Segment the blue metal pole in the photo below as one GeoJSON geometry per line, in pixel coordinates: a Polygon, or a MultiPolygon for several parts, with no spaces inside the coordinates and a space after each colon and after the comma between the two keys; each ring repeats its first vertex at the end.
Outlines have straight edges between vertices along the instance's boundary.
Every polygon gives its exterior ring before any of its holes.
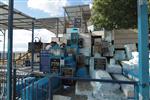
{"type": "Polygon", "coordinates": [[[49,78],[53,79],[51,78],[55,78],[67,80],[81,81],[87,82],[90,81],[96,82],[107,83],[120,84],[126,84],[133,85],[137,85],[138,81],[127,81],[117,80],[103,79],[98,79],[86,78],[72,77],[58,76],[49,76],[49,78]]]}
{"type": "Polygon", "coordinates": [[[149,56],[148,49],[149,51],[148,46],[148,1],[146,0],[138,0],[138,41],[139,47],[138,45],[139,55],[139,83],[140,81],[139,85],[139,89],[140,99],[143,100],[149,100],[149,56]]]}
{"type": "Polygon", "coordinates": [[[134,87],[134,94],[135,100],[139,100],[139,88],[137,84],[135,84],[134,87]]]}
{"type": "Polygon", "coordinates": [[[32,55],[31,53],[32,57],[31,60],[32,58],[31,64],[31,68],[33,73],[34,61],[34,20],[32,23],[32,52],[31,50],[32,55]]]}
{"type": "Polygon", "coordinates": [[[9,0],[9,8],[8,23],[8,53],[7,57],[8,55],[7,68],[7,100],[12,100],[12,58],[13,48],[12,50],[13,46],[13,12],[14,0],[9,0]]]}
{"type": "Polygon", "coordinates": [[[16,61],[14,61],[13,76],[13,100],[16,100],[16,61]]]}
{"type": "Polygon", "coordinates": [[[52,78],[49,78],[49,95],[48,100],[53,100],[52,89],[52,78]]]}

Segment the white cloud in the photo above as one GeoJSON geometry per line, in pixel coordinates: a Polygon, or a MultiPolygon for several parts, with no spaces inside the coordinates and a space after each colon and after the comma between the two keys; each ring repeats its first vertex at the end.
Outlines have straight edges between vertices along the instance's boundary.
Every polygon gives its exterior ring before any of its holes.
{"type": "Polygon", "coordinates": [[[13,50],[16,51],[27,51],[28,47],[28,42],[32,41],[31,40],[31,31],[23,30],[14,30],[13,33],[14,31],[13,38],[13,50]]]}
{"type": "MultiPolygon", "coordinates": [[[[14,51],[27,51],[28,47],[28,42],[32,42],[31,41],[32,34],[31,31],[21,30],[17,30],[15,31],[14,32],[14,39],[13,37],[14,41],[14,44],[13,42],[14,46],[14,51]]],[[[40,38],[41,37],[42,42],[46,43],[51,41],[51,37],[52,37],[56,36],[51,32],[45,29],[38,29],[40,30],[35,30],[35,34],[34,37],[36,37],[40,38]]],[[[36,38],[35,39],[36,41],[36,38]]]]}
{"type": "Polygon", "coordinates": [[[34,9],[40,10],[50,14],[51,17],[58,16],[64,15],[63,14],[63,7],[69,4],[68,0],[28,0],[27,4],[29,8],[34,9]]]}
{"type": "Polygon", "coordinates": [[[92,3],[92,0],[81,0],[83,4],[88,4],[92,3]]]}
{"type": "Polygon", "coordinates": [[[35,37],[41,38],[41,41],[44,42],[50,42],[51,41],[51,37],[55,37],[56,35],[53,33],[45,29],[38,29],[40,30],[36,30],[35,33],[35,37]]]}
{"type": "Polygon", "coordinates": [[[81,0],[83,4],[89,4],[90,8],[91,10],[93,5],[93,3],[92,5],[93,0],[81,0]]]}
{"type": "Polygon", "coordinates": [[[0,0],[0,2],[7,4],[8,4],[8,0],[0,0]]]}
{"type": "Polygon", "coordinates": [[[91,2],[90,7],[91,10],[93,6],[93,5],[91,2]]]}
{"type": "MultiPolygon", "coordinates": [[[[23,30],[14,30],[13,33],[14,31],[13,38],[13,51],[18,52],[26,52],[28,49],[28,42],[32,42],[31,41],[32,34],[31,31],[23,30]]],[[[41,37],[42,42],[46,42],[46,43],[51,41],[51,37],[56,37],[54,36],[56,35],[51,32],[45,29],[41,29],[39,30],[35,30],[35,37],[39,37],[39,38],[41,37]]],[[[0,40],[2,40],[2,42],[0,42],[0,51],[3,51],[3,37],[4,36],[0,36],[0,40]]],[[[6,35],[6,46],[5,50],[7,51],[7,43],[8,39],[7,38],[7,33],[6,35]]],[[[1,35],[1,32],[0,34],[1,35]]]]}

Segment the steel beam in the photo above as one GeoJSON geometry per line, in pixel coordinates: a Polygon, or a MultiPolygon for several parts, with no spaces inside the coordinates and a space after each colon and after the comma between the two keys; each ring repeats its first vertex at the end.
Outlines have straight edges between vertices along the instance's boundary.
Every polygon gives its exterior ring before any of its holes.
{"type": "MultiPolygon", "coordinates": [[[[7,27],[9,25],[5,23],[0,23],[0,25],[3,25],[7,27]]],[[[23,29],[23,28],[13,25],[14,28],[19,29],[23,29]]],[[[6,30],[6,29],[5,28],[5,30],[6,30]]]]}
{"type": "Polygon", "coordinates": [[[34,20],[32,23],[32,50],[31,51],[32,55],[31,53],[32,57],[31,60],[32,58],[31,63],[31,68],[33,73],[34,63],[34,20]]]}
{"type": "MultiPolygon", "coordinates": [[[[27,15],[26,15],[19,11],[15,11],[15,9],[13,9],[13,13],[15,14],[19,14],[29,19],[35,19],[31,17],[27,15]]],[[[9,10],[9,8],[7,8],[7,5],[3,5],[1,6],[0,7],[1,8],[2,8],[6,10],[9,10]]],[[[14,1],[15,0],[13,0],[13,1],[14,1]]]]}
{"type": "Polygon", "coordinates": [[[9,0],[9,10],[8,14],[9,12],[8,21],[8,52],[7,50],[8,54],[7,57],[8,55],[7,68],[7,100],[12,100],[12,61],[13,47],[13,14],[14,4],[14,0],[9,0]]]}
{"type": "Polygon", "coordinates": [[[71,20],[71,19],[65,7],[64,10],[65,11],[67,15],[69,20],[71,20]]]}
{"type": "Polygon", "coordinates": [[[57,19],[57,33],[56,37],[58,38],[59,30],[59,19],[57,19]]]}
{"type": "MultiPolygon", "coordinates": [[[[14,57],[14,67],[13,67],[13,100],[16,100],[16,62],[14,57]]],[[[15,57],[15,56],[14,56],[15,57]]]]}
{"type": "Polygon", "coordinates": [[[4,30],[3,37],[3,64],[4,66],[5,58],[5,45],[6,37],[5,39],[6,35],[6,30],[4,30]]]}
{"type": "MultiPolygon", "coordinates": [[[[30,22],[31,24],[32,20],[31,21],[27,21],[27,22],[23,20],[18,19],[15,21],[19,21],[20,22],[16,22],[14,21],[15,25],[17,23],[26,23],[27,25],[31,25],[30,22]]],[[[4,23],[3,21],[5,20],[0,20],[1,22],[1,24],[3,24],[7,23],[7,21],[6,19],[4,23]]],[[[16,19],[12,19],[14,20],[16,19]]]]}
{"type": "MultiPolygon", "coordinates": [[[[14,18],[14,20],[32,20],[34,19],[29,19],[25,17],[26,18],[14,18]]],[[[3,18],[3,20],[1,17],[0,21],[7,21],[8,19],[7,18],[3,18]]]]}
{"type": "Polygon", "coordinates": [[[148,49],[149,51],[148,46],[148,4],[147,0],[138,0],[138,41],[139,47],[138,45],[139,55],[139,90],[140,100],[149,100],[149,56],[148,49]]]}
{"type": "Polygon", "coordinates": [[[103,79],[98,79],[86,78],[72,77],[58,76],[48,76],[51,78],[56,78],[68,80],[82,81],[90,81],[97,82],[106,83],[119,84],[123,84],[136,85],[138,84],[138,81],[129,81],[117,80],[103,79]]]}

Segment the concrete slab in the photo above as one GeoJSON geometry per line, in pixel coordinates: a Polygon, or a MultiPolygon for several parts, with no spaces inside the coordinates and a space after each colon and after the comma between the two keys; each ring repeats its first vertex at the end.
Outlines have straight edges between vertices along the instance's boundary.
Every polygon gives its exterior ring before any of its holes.
{"type": "Polygon", "coordinates": [[[59,95],[54,95],[53,98],[53,100],[71,100],[71,97],[59,95]]]}
{"type": "Polygon", "coordinates": [[[78,95],[87,95],[87,96],[92,94],[93,90],[93,88],[91,84],[89,83],[91,82],[76,82],[75,90],[75,94],[78,95]]]}

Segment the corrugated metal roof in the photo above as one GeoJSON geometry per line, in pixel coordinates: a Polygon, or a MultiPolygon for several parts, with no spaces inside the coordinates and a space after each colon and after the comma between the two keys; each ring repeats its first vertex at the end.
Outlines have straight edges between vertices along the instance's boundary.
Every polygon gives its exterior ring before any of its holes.
{"type": "MultiPolygon", "coordinates": [[[[14,10],[14,21],[13,19],[14,24],[13,22],[14,29],[24,29],[28,30],[32,29],[32,23],[34,20],[35,27],[33,28],[37,29],[41,29],[44,28],[55,33],[62,33],[64,28],[63,25],[64,27],[64,19],[63,17],[59,18],[46,18],[36,19],[21,12],[15,9],[14,10]],[[59,29],[57,32],[57,28],[59,29]],[[59,26],[56,25],[58,24],[59,26]]],[[[8,5],[5,4],[0,2],[0,29],[7,29],[8,27],[8,5]]]]}
{"type": "MultiPolygon", "coordinates": [[[[28,30],[32,29],[32,24],[33,20],[35,24],[35,29],[40,29],[44,28],[47,29],[52,32],[58,34],[56,33],[62,34],[64,31],[65,25],[65,21],[64,17],[47,18],[36,19],[21,12],[16,9],[14,9],[14,18],[13,22],[14,29],[24,29],[28,30]]],[[[71,22],[72,20],[73,22],[74,18],[78,17],[79,19],[79,17],[83,19],[85,21],[86,21],[90,18],[91,14],[90,8],[89,5],[81,5],[77,6],[72,6],[64,7],[66,14],[67,12],[68,18],[71,22]]],[[[8,5],[4,4],[0,2],[0,29],[7,29],[8,27],[8,5]]]]}
{"type": "Polygon", "coordinates": [[[79,5],[75,6],[70,6],[64,7],[64,9],[69,18],[69,20],[75,20],[73,19],[78,17],[79,19],[79,17],[82,18],[84,19],[82,20],[89,20],[90,16],[91,16],[91,12],[90,7],[89,5],[79,5]]]}
{"type": "MultiPolygon", "coordinates": [[[[32,27],[32,21],[34,21],[34,18],[31,17],[15,9],[14,10],[14,22],[13,20],[14,24],[13,24],[15,29],[31,29],[32,27]]],[[[7,29],[8,27],[8,5],[4,4],[0,2],[0,28],[3,29],[7,29]]]]}
{"type": "Polygon", "coordinates": [[[65,26],[64,21],[64,17],[56,17],[54,18],[48,18],[36,19],[36,23],[39,23],[37,22],[41,23],[44,27],[45,28],[52,32],[58,34],[56,33],[61,34],[64,32],[64,24],[65,26]]]}
{"type": "Polygon", "coordinates": [[[77,5],[75,6],[70,6],[64,7],[65,13],[66,13],[68,18],[68,22],[66,23],[69,23],[69,27],[75,27],[80,28],[80,32],[87,32],[87,27],[88,23],[87,23],[89,20],[91,16],[91,10],[89,5],[77,5]]]}

